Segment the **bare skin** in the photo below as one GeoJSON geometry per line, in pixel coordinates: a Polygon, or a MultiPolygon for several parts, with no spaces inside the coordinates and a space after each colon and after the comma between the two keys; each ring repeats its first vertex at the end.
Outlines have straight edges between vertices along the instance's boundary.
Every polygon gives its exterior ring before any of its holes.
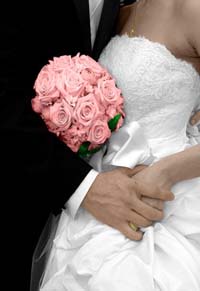
{"type": "Polygon", "coordinates": [[[200,54],[199,41],[194,39],[199,38],[199,26],[200,2],[197,0],[143,0],[138,1],[140,2],[122,8],[119,15],[118,26],[118,34],[124,34],[130,31],[133,26],[135,30],[134,36],[143,36],[153,41],[162,43],[178,58],[185,60],[191,63],[200,74],[200,54]]]}
{"type": "MultiPolygon", "coordinates": [[[[118,21],[118,29],[117,27],[118,34],[124,34],[131,31],[133,27],[135,31],[133,37],[136,36],[142,35],[153,41],[162,43],[170,50],[175,57],[185,60],[192,64],[200,74],[200,47],[198,39],[200,34],[199,30],[200,24],[200,2],[197,0],[170,0],[166,1],[162,0],[140,0],[140,2],[121,8],[118,21]]],[[[200,110],[193,115],[190,121],[193,126],[200,121],[200,110]]]]}
{"type": "Polygon", "coordinates": [[[192,117],[190,121],[191,125],[193,125],[197,124],[200,120],[200,111],[197,111],[192,117]]]}
{"type": "MultiPolygon", "coordinates": [[[[200,33],[200,2],[197,0],[171,0],[167,1],[159,0],[152,0],[146,1],[142,0],[139,2],[122,9],[119,18],[118,34],[124,34],[130,31],[133,26],[135,30],[135,36],[142,35],[153,41],[162,43],[177,57],[191,63],[200,74],[200,41],[199,37],[200,33]]],[[[187,151],[166,158],[150,167],[146,168],[135,176],[134,179],[138,178],[140,180],[148,183],[152,187],[156,184],[158,188],[163,189],[170,190],[173,185],[179,181],[200,176],[200,145],[187,151]]],[[[194,114],[190,121],[193,126],[200,121],[200,113],[199,111],[194,114]]],[[[157,201],[160,207],[163,207],[163,201],[157,201]]],[[[146,198],[143,196],[143,202],[146,198]]]]}
{"type": "MultiPolygon", "coordinates": [[[[99,174],[89,190],[82,204],[82,206],[95,216],[99,220],[119,230],[129,238],[135,240],[140,240],[143,234],[139,231],[133,231],[128,225],[128,221],[131,221],[138,226],[148,226],[153,222],[162,219],[163,215],[163,203],[173,199],[173,195],[170,188],[178,181],[200,176],[200,145],[178,154],[166,158],[150,167],[138,168],[132,170],[124,168],[105,173],[99,174]]],[[[200,74],[200,0],[141,0],[140,1],[122,9],[119,15],[118,24],[118,34],[124,34],[130,31],[133,26],[135,30],[134,36],[142,35],[153,41],[161,43],[167,47],[176,57],[190,62],[200,74]]],[[[196,122],[199,117],[199,112],[196,116],[196,122]]]]}
{"type": "MultiPolygon", "coordinates": [[[[149,184],[151,190],[155,184],[160,191],[170,191],[173,185],[174,185],[178,182],[189,179],[200,177],[200,145],[198,145],[181,152],[164,158],[159,161],[151,166],[145,168],[134,176],[134,180],[137,180],[149,184]]],[[[158,208],[163,210],[164,206],[164,201],[161,200],[151,199],[143,196],[143,192],[141,191],[142,200],[151,205],[158,208]]]]}
{"type": "Polygon", "coordinates": [[[166,157],[149,167],[147,167],[142,171],[138,173],[134,176],[134,179],[148,183],[152,188],[156,184],[159,189],[170,190],[172,186],[178,182],[189,179],[200,177],[200,145],[197,145],[178,153],[166,157]]]}
{"type": "Polygon", "coordinates": [[[128,222],[133,221],[137,226],[142,227],[148,226],[152,224],[152,222],[160,220],[163,218],[163,211],[161,203],[157,201],[167,201],[171,200],[175,197],[170,190],[160,189],[155,185],[150,187],[149,183],[134,179],[134,175],[147,167],[140,166],[133,169],[123,168],[119,168],[112,171],[99,174],[91,187],[83,202],[83,207],[96,217],[100,221],[117,229],[130,239],[139,240],[142,238],[142,231],[134,231],[129,227],[128,222]],[[145,193],[146,199],[148,200],[142,201],[141,198],[141,193],[145,193]],[[156,202],[152,204],[153,199],[156,199],[156,202]]]}

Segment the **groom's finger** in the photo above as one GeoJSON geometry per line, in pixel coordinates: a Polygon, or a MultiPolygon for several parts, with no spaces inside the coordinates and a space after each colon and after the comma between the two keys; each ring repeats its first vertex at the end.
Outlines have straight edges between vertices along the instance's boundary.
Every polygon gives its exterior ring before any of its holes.
{"type": "Polygon", "coordinates": [[[136,212],[130,209],[129,212],[127,209],[126,217],[127,221],[131,221],[135,223],[138,227],[146,227],[152,225],[152,221],[151,221],[147,219],[143,216],[142,216],[136,212]]]}
{"type": "Polygon", "coordinates": [[[128,222],[126,222],[119,227],[119,231],[125,235],[127,237],[132,240],[138,241],[142,239],[143,235],[143,233],[139,230],[135,231],[130,227],[128,222]]]}

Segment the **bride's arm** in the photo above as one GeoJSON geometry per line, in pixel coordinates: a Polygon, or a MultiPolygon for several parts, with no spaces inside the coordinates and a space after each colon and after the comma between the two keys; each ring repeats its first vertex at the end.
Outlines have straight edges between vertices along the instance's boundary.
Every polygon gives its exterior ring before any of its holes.
{"type": "MultiPolygon", "coordinates": [[[[146,181],[151,185],[156,185],[163,190],[170,189],[176,182],[197,177],[200,177],[200,145],[196,145],[184,151],[167,157],[154,164],[153,166],[147,168],[138,174],[137,177],[138,179],[142,179],[146,181]]],[[[189,42],[195,50],[197,59],[200,63],[200,6],[200,0],[192,0],[190,1],[184,1],[181,12],[183,17],[183,24],[186,29],[186,33],[189,42]]],[[[195,121],[198,122],[199,112],[196,116],[197,120],[195,121]]]]}
{"type": "MultiPolygon", "coordinates": [[[[172,186],[178,182],[185,180],[190,179],[197,177],[200,177],[200,145],[196,145],[192,147],[180,152],[166,157],[157,162],[151,166],[148,167],[134,176],[134,179],[137,179],[138,181],[142,181],[147,184],[154,189],[155,187],[161,191],[165,192],[166,191],[171,190],[172,186]]],[[[141,194],[145,196],[145,193],[141,193],[141,194]]]]}
{"type": "Polygon", "coordinates": [[[172,185],[180,181],[190,179],[197,177],[200,177],[200,145],[197,145],[190,148],[176,154],[166,157],[160,161],[159,161],[157,166],[160,168],[161,172],[166,174],[167,178],[172,185]]]}
{"type": "MultiPolygon", "coordinates": [[[[183,7],[183,21],[185,25],[186,29],[186,34],[188,37],[188,41],[192,46],[196,54],[195,58],[196,58],[198,63],[197,65],[199,73],[200,73],[200,36],[199,38],[200,32],[200,1],[198,0],[192,0],[188,1],[185,1],[183,7]]],[[[195,114],[191,117],[190,122],[190,124],[194,126],[195,125],[200,122],[200,110],[198,109],[195,114]]]]}

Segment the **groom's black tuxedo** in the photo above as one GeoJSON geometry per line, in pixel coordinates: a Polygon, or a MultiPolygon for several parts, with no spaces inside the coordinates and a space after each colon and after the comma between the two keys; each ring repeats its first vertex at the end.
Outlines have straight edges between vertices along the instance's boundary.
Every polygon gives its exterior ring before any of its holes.
{"type": "Polygon", "coordinates": [[[119,8],[120,0],[105,0],[100,25],[92,53],[90,39],[89,12],[87,0],[68,0],[64,1],[56,1],[52,4],[42,6],[35,1],[27,1],[22,5],[20,1],[14,1],[14,3],[4,3],[5,7],[1,9],[0,32],[0,80],[1,112],[0,133],[1,143],[0,158],[2,174],[1,175],[1,203],[2,209],[6,209],[7,215],[3,217],[10,224],[6,226],[6,231],[3,235],[5,244],[10,247],[8,260],[11,271],[11,276],[16,273],[15,289],[27,290],[30,278],[31,257],[44,224],[50,212],[59,211],[90,170],[90,167],[73,153],[61,142],[47,130],[42,120],[31,110],[31,100],[34,96],[33,87],[34,81],[40,69],[53,57],[68,54],[74,55],[78,52],[91,55],[97,59],[103,48],[109,40],[114,31],[114,25],[119,8]]]}

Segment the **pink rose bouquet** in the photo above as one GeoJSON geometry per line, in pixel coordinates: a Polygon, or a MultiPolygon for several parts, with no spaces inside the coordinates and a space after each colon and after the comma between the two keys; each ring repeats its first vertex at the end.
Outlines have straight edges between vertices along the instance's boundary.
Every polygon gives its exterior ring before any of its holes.
{"type": "Polygon", "coordinates": [[[58,57],[54,57],[49,63],[42,68],[37,77],[34,86],[36,95],[32,100],[32,109],[39,114],[44,121],[49,131],[57,135],[72,151],[77,152],[82,156],[87,156],[99,150],[104,143],[109,139],[112,131],[116,131],[122,124],[125,115],[123,109],[123,97],[120,89],[116,86],[115,81],[111,75],[97,62],[88,56],[78,54],[73,57],[66,55],[58,57]]]}

